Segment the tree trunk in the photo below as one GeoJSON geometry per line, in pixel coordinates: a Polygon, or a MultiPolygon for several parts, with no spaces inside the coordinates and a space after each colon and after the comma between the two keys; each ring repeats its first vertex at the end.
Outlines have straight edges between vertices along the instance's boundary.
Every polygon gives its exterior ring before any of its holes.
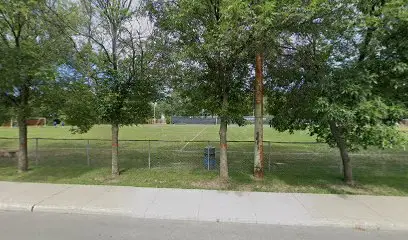
{"type": "Polygon", "coordinates": [[[219,129],[220,143],[220,177],[223,179],[228,179],[228,170],[227,151],[227,122],[225,118],[226,117],[221,117],[220,130],[219,129]]]}
{"type": "Polygon", "coordinates": [[[256,56],[256,66],[255,89],[255,109],[254,113],[255,117],[254,136],[254,144],[255,142],[254,151],[254,177],[257,179],[263,179],[264,175],[264,169],[263,146],[263,65],[262,54],[258,53],[256,56]]]}
{"type": "Polygon", "coordinates": [[[18,172],[26,172],[28,169],[28,161],[27,140],[27,127],[25,113],[20,113],[18,117],[19,138],[19,144],[18,165],[18,172]]]}
{"type": "Polygon", "coordinates": [[[119,144],[118,140],[119,128],[118,124],[112,124],[111,129],[112,127],[112,176],[115,177],[119,175],[119,167],[118,148],[119,144]]]}
{"type": "Polygon", "coordinates": [[[27,138],[27,125],[26,121],[28,116],[28,105],[29,91],[29,87],[25,84],[24,83],[21,89],[21,101],[19,107],[18,116],[19,138],[19,142],[18,165],[18,172],[26,172],[28,169],[28,161],[27,138]]]}
{"type": "MultiPolygon", "coordinates": [[[[219,135],[220,137],[220,177],[225,180],[229,178],[228,170],[227,149],[227,132],[228,122],[226,118],[226,116],[221,116],[219,135]]],[[[222,101],[222,106],[223,112],[227,112],[226,111],[228,107],[228,95],[224,91],[222,101]]]]}
{"type": "Polygon", "coordinates": [[[348,154],[346,142],[343,132],[336,124],[335,122],[331,121],[330,124],[330,129],[335,139],[337,145],[339,149],[342,161],[343,167],[343,174],[345,183],[349,185],[353,185],[352,168],[350,158],[348,154]]]}

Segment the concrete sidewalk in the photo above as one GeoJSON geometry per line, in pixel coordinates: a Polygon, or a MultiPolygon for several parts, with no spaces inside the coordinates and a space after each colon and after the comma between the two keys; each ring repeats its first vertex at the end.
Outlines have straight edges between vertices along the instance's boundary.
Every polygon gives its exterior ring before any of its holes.
{"type": "Polygon", "coordinates": [[[341,195],[328,195],[285,193],[237,192],[202,190],[165,189],[109,186],[95,186],[0,182],[0,210],[19,210],[35,212],[49,212],[95,214],[120,215],[143,218],[183,220],[233,222],[242,223],[256,223],[298,226],[335,226],[367,229],[408,230],[408,197],[359,196],[341,195]]]}

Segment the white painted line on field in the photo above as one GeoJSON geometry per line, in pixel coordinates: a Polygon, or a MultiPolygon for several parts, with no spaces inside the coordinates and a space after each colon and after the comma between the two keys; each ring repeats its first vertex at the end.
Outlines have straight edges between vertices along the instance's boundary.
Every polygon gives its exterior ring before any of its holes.
{"type": "Polygon", "coordinates": [[[202,132],[208,128],[208,126],[207,126],[201,130],[197,135],[186,143],[180,150],[181,151],[182,151],[187,147],[190,142],[195,140],[202,132]]]}

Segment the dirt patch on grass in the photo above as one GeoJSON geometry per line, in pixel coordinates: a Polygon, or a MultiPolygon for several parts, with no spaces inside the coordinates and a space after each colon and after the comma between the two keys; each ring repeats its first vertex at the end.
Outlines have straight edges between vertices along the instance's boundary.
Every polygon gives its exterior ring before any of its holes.
{"type": "Polygon", "coordinates": [[[194,188],[207,189],[220,190],[224,190],[229,189],[231,184],[230,185],[229,181],[219,179],[219,178],[213,180],[199,181],[192,182],[191,184],[194,188]]]}
{"type": "Polygon", "coordinates": [[[109,185],[114,184],[119,184],[120,182],[120,177],[104,176],[96,176],[98,177],[94,177],[93,180],[94,181],[97,183],[101,184],[105,184],[109,185]]]}
{"type": "Polygon", "coordinates": [[[247,185],[240,185],[237,187],[237,191],[250,192],[254,190],[254,187],[251,185],[245,184],[247,185]]]}

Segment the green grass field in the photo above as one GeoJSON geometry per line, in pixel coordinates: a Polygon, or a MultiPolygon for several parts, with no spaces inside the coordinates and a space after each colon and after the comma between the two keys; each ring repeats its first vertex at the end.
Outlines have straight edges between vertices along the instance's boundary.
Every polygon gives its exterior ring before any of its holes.
{"type": "MultiPolygon", "coordinates": [[[[139,126],[125,127],[120,128],[120,140],[144,139],[147,140],[178,140],[187,141],[196,138],[193,140],[204,140],[217,141],[219,126],[211,125],[137,125],[139,126]]],[[[31,127],[29,129],[29,138],[53,138],[84,139],[90,138],[93,139],[110,139],[110,126],[106,125],[100,125],[93,128],[86,134],[71,134],[68,127],[31,127]]],[[[281,133],[271,128],[265,126],[264,133],[264,137],[266,141],[299,141],[314,142],[314,138],[310,137],[307,132],[296,132],[296,134],[281,133]]],[[[228,140],[235,141],[253,141],[253,127],[251,126],[239,127],[235,125],[231,125],[228,129],[228,140]]],[[[0,137],[18,137],[18,132],[16,128],[0,128],[0,137]]]]}
{"type": "MultiPolygon", "coordinates": [[[[231,179],[227,182],[219,182],[217,169],[208,171],[203,164],[203,150],[206,145],[218,146],[218,126],[208,125],[145,125],[120,128],[120,157],[122,173],[119,178],[111,179],[110,174],[110,127],[105,125],[95,127],[85,135],[71,134],[68,127],[29,127],[29,143],[30,171],[24,174],[16,174],[16,159],[0,158],[0,180],[63,183],[122,185],[155,187],[198,188],[232,190],[291,192],[332,193],[390,195],[408,195],[408,152],[402,148],[387,150],[370,149],[351,155],[354,169],[354,174],[357,184],[354,188],[342,185],[340,169],[340,158],[336,149],[331,149],[324,144],[316,144],[314,139],[305,131],[299,131],[294,134],[280,133],[266,126],[264,130],[266,175],[264,181],[254,181],[251,176],[253,152],[253,142],[229,142],[229,166],[231,179]],[[35,138],[40,138],[37,151],[35,138]],[[129,140],[153,140],[135,142],[129,140]]],[[[253,137],[253,126],[239,127],[230,125],[228,132],[228,141],[251,141],[253,137]]],[[[0,138],[15,138],[19,135],[17,129],[0,128],[0,138]]],[[[17,141],[13,139],[0,139],[0,149],[17,149],[17,141]]]]}

